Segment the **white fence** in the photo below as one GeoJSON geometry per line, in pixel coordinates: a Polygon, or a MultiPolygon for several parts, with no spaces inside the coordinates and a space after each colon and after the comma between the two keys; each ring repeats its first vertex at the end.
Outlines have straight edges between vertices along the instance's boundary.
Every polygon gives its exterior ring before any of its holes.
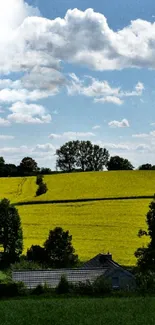
{"type": "Polygon", "coordinates": [[[97,268],[93,269],[61,269],[45,271],[46,270],[26,271],[13,271],[12,273],[12,277],[13,281],[18,282],[23,282],[30,290],[30,288],[34,288],[39,285],[42,285],[47,284],[49,287],[54,288],[57,286],[60,280],[62,275],[65,275],[69,283],[71,283],[75,284],[81,282],[86,282],[88,279],[91,283],[92,282],[98,277],[104,274],[107,269],[101,268],[97,268]]]}

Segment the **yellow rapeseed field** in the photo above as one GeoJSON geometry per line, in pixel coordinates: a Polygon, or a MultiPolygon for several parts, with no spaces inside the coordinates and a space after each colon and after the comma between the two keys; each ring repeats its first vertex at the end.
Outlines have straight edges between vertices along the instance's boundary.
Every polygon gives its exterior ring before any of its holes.
{"type": "MultiPolygon", "coordinates": [[[[116,200],[80,203],[24,205],[17,207],[21,216],[24,234],[24,252],[33,244],[43,244],[48,235],[49,230],[57,226],[60,226],[69,231],[73,236],[73,243],[81,260],[86,260],[91,257],[100,252],[109,250],[113,255],[114,259],[120,263],[127,265],[133,265],[136,261],[134,254],[136,248],[146,243],[144,238],[140,240],[137,236],[138,229],[146,226],[145,221],[145,217],[151,199],[135,199],[133,200],[116,200]]],[[[98,172],[63,174],[45,176],[45,181],[48,187],[48,192],[42,196],[36,197],[35,195],[37,187],[35,183],[36,177],[18,178],[0,178],[0,199],[5,197],[10,199],[14,203],[40,200],[44,201],[87,198],[113,198],[139,196],[152,196],[155,192],[155,171],[120,171],[118,172],[98,172]]]]}
{"type": "Polygon", "coordinates": [[[134,252],[136,248],[146,243],[146,239],[139,239],[137,235],[139,228],[143,227],[146,228],[145,219],[145,215],[147,211],[150,200],[120,200],[112,201],[65,204],[51,204],[23,206],[18,207],[22,220],[24,235],[24,240],[25,250],[33,244],[37,244],[42,245],[47,237],[50,229],[52,229],[57,226],[60,226],[66,230],[69,230],[73,237],[73,244],[81,260],[86,260],[94,256],[100,252],[107,252],[108,250],[112,253],[115,260],[124,265],[131,265],[135,264],[134,252]]]}

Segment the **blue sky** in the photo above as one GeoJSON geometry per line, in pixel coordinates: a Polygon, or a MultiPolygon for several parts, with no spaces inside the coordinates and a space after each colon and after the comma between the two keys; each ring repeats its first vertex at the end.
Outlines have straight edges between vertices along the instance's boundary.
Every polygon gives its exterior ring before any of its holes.
{"type": "Polygon", "coordinates": [[[143,163],[148,162],[155,164],[155,25],[155,5],[153,0],[146,1],[142,0],[95,1],[81,0],[27,0],[6,0],[0,7],[0,45],[2,50],[0,55],[0,154],[8,162],[18,164],[24,156],[30,156],[36,159],[40,167],[45,166],[55,169],[55,149],[67,141],[76,139],[85,140],[90,140],[108,149],[111,155],[118,155],[128,158],[135,167],[143,163]]]}

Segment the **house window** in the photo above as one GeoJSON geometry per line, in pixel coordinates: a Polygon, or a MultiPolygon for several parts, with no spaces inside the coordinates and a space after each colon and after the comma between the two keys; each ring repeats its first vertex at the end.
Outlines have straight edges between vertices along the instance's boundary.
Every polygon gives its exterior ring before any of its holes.
{"type": "Polygon", "coordinates": [[[112,277],[112,287],[115,289],[119,288],[119,278],[117,277],[112,277]]]}

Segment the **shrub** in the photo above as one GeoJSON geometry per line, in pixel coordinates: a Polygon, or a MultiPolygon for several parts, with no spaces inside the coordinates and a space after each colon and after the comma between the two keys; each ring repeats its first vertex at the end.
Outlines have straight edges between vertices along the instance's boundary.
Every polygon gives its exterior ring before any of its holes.
{"type": "Polygon", "coordinates": [[[36,192],[36,196],[39,196],[46,193],[48,189],[47,190],[47,186],[46,183],[40,183],[38,188],[36,192]]]}
{"type": "Polygon", "coordinates": [[[32,262],[26,260],[22,260],[22,261],[15,263],[11,265],[11,270],[35,270],[43,268],[44,266],[38,263],[34,262],[30,261],[32,262]]]}
{"type": "Polygon", "coordinates": [[[27,290],[24,284],[25,283],[20,282],[14,283],[16,282],[9,282],[11,283],[7,282],[9,283],[0,283],[0,297],[11,297],[22,296],[27,294],[27,290]]]}
{"type": "Polygon", "coordinates": [[[85,284],[84,282],[79,282],[78,284],[74,285],[74,292],[81,295],[93,295],[93,286],[89,280],[86,280],[85,284]]]}
{"type": "Polygon", "coordinates": [[[36,180],[36,184],[39,185],[42,183],[43,183],[43,175],[37,175],[36,180]]]}
{"type": "Polygon", "coordinates": [[[72,287],[71,283],[70,285],[65,275],[63,275],[63,277],[62,275],[59,283],[57,287],[56,288],[56,293],[61,294],[65,294],[70,292],[72,287]]]}
{"type": "Polygon", "coordinates": [[[30,249],[27,250],[27,260],[30,261],[37,263],[39,263],[43,264],[47,262],[47,256],[46,252],[44,248],[38,245],[32,245],[30,249]]]}
{"type": "Polygon", "coordinates": [[[110,281],[105,278],[103,277],[105,276],[101,276],[99,277],[94,281],[93,286],[93,292],[98,295],[102,295],[111,293],[112,289],[112,285],[111,285],[110,281]]]}
{"type": "Polygon", "coordinates": [[[31,294],[37,295],[41,295],[44,294],[44,289],[43,285],[39,284],[36,288],[32,289],[31,294]]]}
{"type": "Polygon", "coordinates": [[[155,273],[150,271],[149,271],[145,273],[138,273],[136,276],[137,291],[141,293],[142,294],[151,293],[155,293],[155,273]]]}

